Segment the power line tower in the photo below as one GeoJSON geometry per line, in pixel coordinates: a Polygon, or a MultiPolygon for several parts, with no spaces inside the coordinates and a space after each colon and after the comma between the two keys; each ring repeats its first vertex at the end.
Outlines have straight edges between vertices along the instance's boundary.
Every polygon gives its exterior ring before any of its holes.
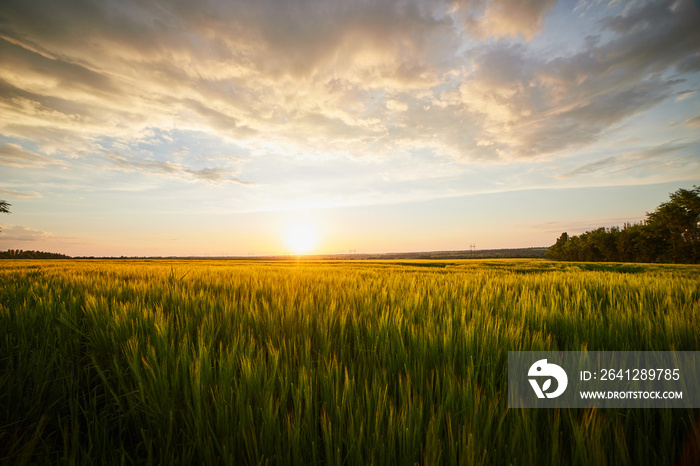
{"type": "Polygon", "coordinates": [[[475,251],[475,244],[470,243],[470,251],[471,255],[474,255],[475,251]]]}

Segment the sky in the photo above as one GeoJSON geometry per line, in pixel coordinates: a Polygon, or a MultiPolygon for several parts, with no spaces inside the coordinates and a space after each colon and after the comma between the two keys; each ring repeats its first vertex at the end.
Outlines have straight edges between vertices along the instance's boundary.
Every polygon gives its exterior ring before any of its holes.
{"type": "Polygon", "coordinates": [[[676,190],[700,183],[700,0],[626,1],[512,0],[197,0],[3,0],[0,4],[0,199],[11,203],[11,215],[0,214],[0,249],[42,250],[77,256],[198,256],[459,250],[550,246],[560,235],[640,221],[676,190]]]}

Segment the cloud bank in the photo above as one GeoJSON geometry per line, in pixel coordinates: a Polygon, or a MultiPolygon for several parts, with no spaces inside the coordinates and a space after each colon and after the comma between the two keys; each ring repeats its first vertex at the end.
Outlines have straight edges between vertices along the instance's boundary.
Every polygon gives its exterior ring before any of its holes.
{"type": "MultiPolygon", "coordinates": [[[[293,157],[391,158],[418,150],[459,163],[499,163],[556,156],[595,144],[626,121],[686,92],[691,101],[700,66],[700,29],[684,27],[684,20],[699,15],[692,1],[582,4],[568,14],[587,24],[586,36],[576,38],[576,46],[541,48],[535,39],[546,36],[547,19],[568,7],[551,0],[362,1],[282,0],[180,2],[69,0],[63,2],[6,0],[0,7],[0,133],[8,142],[0,147],[0,164],[16,167],[40,167],[68,160],[103,158],[116,142],[132,148],[138,135],[155,128],[167,135],[179,130],[234,142],[257,161],[271,155],[293,157]],[[17,143],[30,140],[38,148],[31,152],[17,143]]],[[[227,167],[195,166],[173,156],[166,160],[144,150],[108,155],[103,168],[129,170],[206,182],[250,183],[245,174],[227,167]]],[[[610,163],[593,162],[571,173],[589,173],[610,163]]],[[[686,127],[697,127],[697,117],[686,120],[686,127]]]]}

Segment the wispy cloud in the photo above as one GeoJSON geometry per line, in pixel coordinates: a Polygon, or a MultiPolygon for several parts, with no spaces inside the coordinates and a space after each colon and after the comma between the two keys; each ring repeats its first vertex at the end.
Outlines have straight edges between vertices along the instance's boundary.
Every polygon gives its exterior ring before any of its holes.
{"type": "Polygon", "coordinates": [[[676,141],[671,141],[671,142],[656,146],[638,150],[625,152],[623,155],[628,158],[631,159],[643,160],[656,159],[669,155],[690,147],[690,143],[680,143],[676,141]]]}
{"type": "Polygon", "coordinates": [[[0,189],[0,196],[12,197],[21,198],[41,198],[42,196],[40,193],[34,192],[29,193],[6,189],[0,189]]]}
{"type": "Polygon", "coordinates": [[[700,128],[700,116],[699,116],[687,120],[682,123],[689,128],[696,129],[696,128],[700,128]]]}
{"type": "Polygon", "coordinates": [[[607,175],[615,175],[621,172],[642,167],[649,167],[653,165],[660,166],[667,164],[672,164],[680,167],[684,165],[691,169],[687,155],[678,155],[685,150],[693,147],[691,143],[671,142],[652,147],[638,148],[631,150],[625,150],[614,156],[610,156],[580,165],[564,174],[556,175],[556,178],[565,179],[587,175],[602,171],[607,175]]]}
{"type": "Polygon", "coordinates": [[[4,165],[14,167],[39,167],[52,164],[55,165],[66,165],[65,162],[28,151],[16,144],[4,144],[0,146],[0,165],[4,165]]]}
{"type": "Polygon", "coordinates": [[[570,178],[578,175],[594,173],[594,172],[599,171],[616,164],[616,160],[615,157],[607,157],[603,159],[598,161],[585,164],[560,176],[560,178],[570,178]]]}
{"type": "Polygon", "coordinates": [[[171,176],[190,181],[202,181],[213,183],[230,182],[243,185],[250,185],[254,183],[242,181],[235,177],[235,171],[230,169],[210,168],[194,169],[190,168],[186,168],[177,163],[166,161],[161,161],[149,159],[140,160],[114,152],[105,153],[105,157],[112,163],[112,167],[126,171],[135,172],[139,171],[149,173],[171,176]]]}

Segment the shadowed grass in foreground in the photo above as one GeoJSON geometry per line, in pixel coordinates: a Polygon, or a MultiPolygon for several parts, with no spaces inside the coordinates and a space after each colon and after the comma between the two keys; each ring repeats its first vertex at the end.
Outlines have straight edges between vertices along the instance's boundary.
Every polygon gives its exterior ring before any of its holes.
{"type": "Polygon", "coordinates": [[[507,351],[521,350],[700,350],[700,267],[557,263],[533,260],[412,262],[6,261],[0,264],[0,456],[10,463],[197,464],[675,464],[690,441],[698,410],[507,410],[507,351]]]}

